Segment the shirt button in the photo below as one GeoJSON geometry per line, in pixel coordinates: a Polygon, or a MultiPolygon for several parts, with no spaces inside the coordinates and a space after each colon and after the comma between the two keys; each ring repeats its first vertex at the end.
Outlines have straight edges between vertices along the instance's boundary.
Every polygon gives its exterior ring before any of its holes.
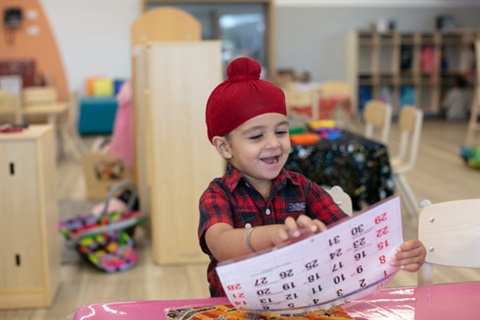
{"type": "Polygon", "coordinates": [[[252,227],[250,223],[246,223],[248,224],[245,224],[245,228],[248,229],[252,227]]]}
{"type": "Polygon", "coordinates": [[[267,208],[265,212],[267,214],[265,215],[270,215],[271,212],[269,208],[267,208]]]}

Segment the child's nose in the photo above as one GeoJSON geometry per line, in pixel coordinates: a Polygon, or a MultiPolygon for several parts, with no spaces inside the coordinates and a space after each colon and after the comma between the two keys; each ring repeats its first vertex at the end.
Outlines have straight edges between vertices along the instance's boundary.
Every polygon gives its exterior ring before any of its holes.
{"type": "Polygon", "coordinates": [[[275,135],[270,135],[266,145],[267,149],[270,149],[277,148],[281,145],[280,142],[279,138],[275,135]]]}

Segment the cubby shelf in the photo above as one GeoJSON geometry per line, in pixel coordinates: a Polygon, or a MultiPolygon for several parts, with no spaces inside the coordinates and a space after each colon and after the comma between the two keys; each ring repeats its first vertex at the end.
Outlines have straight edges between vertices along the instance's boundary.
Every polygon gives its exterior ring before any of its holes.
{"type": "Polygon", "coordinates": [[[382,99],[392,104],[395,115],[401,106],[407,104],[412,104],[423,109],[427,116],[439,116],[441,112],[440,102],[443,96],[448,89],[452,87],[456,76],[464,76],[471,85],[475,84],[474,73],[475,63],[474,46],[475,40],[480,38],[480,31],[467,30],[455,32],[391,32],[381,33],[373,31],[354,31],[348,34],[347,49],[347,78],[353,89],[353,104],[361,112],[366,99],[382,99]]]}

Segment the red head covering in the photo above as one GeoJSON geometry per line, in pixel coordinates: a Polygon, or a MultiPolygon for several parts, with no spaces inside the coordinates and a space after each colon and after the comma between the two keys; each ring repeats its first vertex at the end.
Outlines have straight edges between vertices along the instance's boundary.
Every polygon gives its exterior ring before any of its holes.
{"type": "Polygon", "coordinates": [[[224,136],[226,135],[248,120],[256,116],[267,113],[279,113],[287,116],[285,98],[283,91],[268,81],[260,80],[261,67],[258,62],[250,58],[242,57],[232,61],[227,68],[227,79],[217,86],[212,92],[207,102],[206,113],[206,121],[208,133],[208,137],[211,143],[214,136],[224,136]]]}

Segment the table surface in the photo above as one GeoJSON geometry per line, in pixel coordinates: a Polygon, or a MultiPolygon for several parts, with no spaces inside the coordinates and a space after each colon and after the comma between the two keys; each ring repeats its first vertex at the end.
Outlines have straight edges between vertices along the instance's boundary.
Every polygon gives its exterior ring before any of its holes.
{"type": "MultiPolygon", "coordinates": [[[[58,116],[64,113],[68,110],[68,104],[65,102],[56,102],[54,103],[45,103],[33,105],[25,106],[21,106],[19,109],[20,113],[16,114],[15,122],[16,124],[20,124],[24,123],[23,117],[26,115],[44,115],[48,117],[47,122],[55,126],[58,116]]],[[[0,114],[15,114],[18,111],[14,109],[7,109],[1,110],[0,114]]]]}
{"type": "MultiPolygon", "coordinates": [[[[22,114],[27,114],[32,115],[37,114],[41,115],[46,114],[57,114],[65,112],[69,105],[65,102],[56,102],[54,103],[44,103],[36,105],[23,106],[19,107],[22,114]]],[[[11,114],[15,113],[15,109],[0,108],[0,113],[7,114],[11,114]]]]}
{"type": "Polygon", "coordinates": [[[340,186],[351,197],[354,210],[360,210],[362,202],[371,205],[394,194],[394,182],[387,147],[381,143],[347,131],[342,130],[340,138],[334,139],[321,139],[316,145],[292,145],[292,149],[285,167],[288,170],[299,172],[319,185],[327,187],[340,186]]]}
{"type": "Polygon", "coordinates": [[[36,105],[24,106],[22,108],[22,112],[24,115],[29,114],[29,115],[38,114],[59,114],[64,112],[67,110],[68,106],[66,102],[58,102],[56,103],[40,104],[36,105]]]}
{"type": "MultiPolygon", "coordinates": [[[[461,283],[440,284],[427,286],[390,288],[385,288],[375,293],[345,305],[341,306],[349,315],[359,320],[367,319],[372,320],[382,319],[397,320],[404,320],[413,319],[417,320],[438,319],[480,319],[480,282],[465,282],[461,283]]],[[[97,320],[132,319],[166,319],[164,310],[168,308],[177,308],[193,306],[205,306],[229,304],[228,298],[208,298],[206,299],[174,300],[159,300],[100,303],[82,306],[76,310],[73,316],[73,320],[93,319],[97,320]]]]}

